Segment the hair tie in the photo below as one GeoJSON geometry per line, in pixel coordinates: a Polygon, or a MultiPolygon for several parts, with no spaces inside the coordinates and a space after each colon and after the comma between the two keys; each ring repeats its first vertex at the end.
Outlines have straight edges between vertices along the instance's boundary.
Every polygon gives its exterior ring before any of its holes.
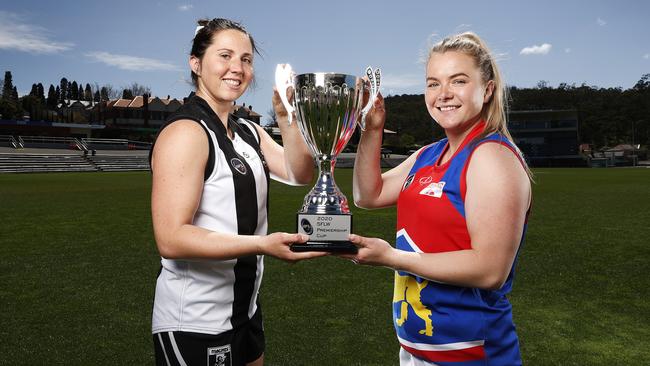
{"type": "Polygon", "coordinates": [[[196,36],[200,30],[204,28],[204,26],[202,25],[200,25],[196,27],[194,36],[196,37],[196,36]]]}

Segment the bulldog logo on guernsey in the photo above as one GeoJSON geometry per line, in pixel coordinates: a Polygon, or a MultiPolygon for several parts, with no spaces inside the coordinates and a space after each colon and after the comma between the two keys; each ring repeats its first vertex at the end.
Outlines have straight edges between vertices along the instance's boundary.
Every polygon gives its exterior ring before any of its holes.
{"type": "Polygon", "coordinates": [[[246,166],[244,164],[240,159],[236,158],[232,158],[230,161],[231,164],[234,169],[239,173],[243,175],[245,175],[247,172],[246,166]]]}
{"type": "Polygon", "coordinates": [[[445,184],[444,180],[440,182],[434,182],[430,184],[420,191],[420,194],[436,198],[440,198],[441,197],[443,193],[443,189],[445,185],[445,184]]]}

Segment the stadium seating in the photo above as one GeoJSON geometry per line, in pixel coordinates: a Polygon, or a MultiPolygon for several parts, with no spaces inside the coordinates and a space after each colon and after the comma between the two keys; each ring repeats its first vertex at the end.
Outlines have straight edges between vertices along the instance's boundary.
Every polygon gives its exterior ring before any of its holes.
{"type": "Polygon", "coordinates": [[[81,172],[98,171],[95,166],[81,155],[75,154],[37,154],[15,153],[0,154],[0,173],[20,173],[43,172],[81,172]]]}
{"type": "Polygon", "coordinates": [[[139,155],[99,155],[91,156],[93,155],[87,157],[97,168],[100,171],[126,171],[149,170],[148,156],[139,155]]]}
{"type": "Polygon", "coordinates": [[[0,173],[60,172],[126,171],[149,170],[148,151],[151,147],[151,143],[131,141],[124,139],[91,139],[67,137],[25,136],[14,137],[9,135],[0,135],[0,173]],[[65,152],[65,149],[77,151],[65,152]]]}

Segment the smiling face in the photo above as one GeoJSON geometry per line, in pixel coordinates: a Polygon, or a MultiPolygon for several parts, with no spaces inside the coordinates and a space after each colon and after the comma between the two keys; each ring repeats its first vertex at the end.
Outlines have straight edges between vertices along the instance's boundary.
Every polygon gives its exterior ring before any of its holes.
{"type": "Polygon", "coordinates": [[[212,38],[212,42],[200,59],[195,56],[190,56],[190,67],[198,76],[197,93],[217,103],[230,106],[233,102],[243,94],[253,78],[253,48],[249,36],[241,31],[230,29],[216,32],[212,38]]]}
{"type": "Polygon", "coordinates": [[[428,61],[426,70],[427,84],[425,94],[425,103],[430,114],[447,133],[459,134],[469,130],[481,117],[481,112],[485,103],[489,101],[494,87],[493,81],[484,82],[480,71],[473,58],[461,52],[453,51],[438,53],[432,53],[428,61]]]}

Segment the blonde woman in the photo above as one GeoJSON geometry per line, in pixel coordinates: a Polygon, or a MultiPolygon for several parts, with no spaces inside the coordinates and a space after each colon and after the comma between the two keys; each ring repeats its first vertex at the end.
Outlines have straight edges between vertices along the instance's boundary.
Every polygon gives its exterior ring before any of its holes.
{"type": "Polygon", "coordinates": [[[383,99],[378,100],[367,120],[367,127],[360,140],[354,171],[354,201],[360,208],[376,208],[397,205],[396,249],[381,239],[352,235],[350,240],[360,248],[358,254],[343,256],[361,264],[390,267],[396,271],[393,304],[394,323],[400,345],[400,365],[521,365],[518,340],[512,318],[511,306],[506,296],[511,290],[517,254],[524,239],[531,200],[531,187],[528,168],[507,130],[505,111],[504,83],[494,60],[484,42],[474,33],[463,33],[446,38],[431,48],[426,68],[425,102],[430,115],[445,130],[446,138],[422,148],[395,168],[382,174],[379,162],[382,129],[385,117],[383,99]]]}

